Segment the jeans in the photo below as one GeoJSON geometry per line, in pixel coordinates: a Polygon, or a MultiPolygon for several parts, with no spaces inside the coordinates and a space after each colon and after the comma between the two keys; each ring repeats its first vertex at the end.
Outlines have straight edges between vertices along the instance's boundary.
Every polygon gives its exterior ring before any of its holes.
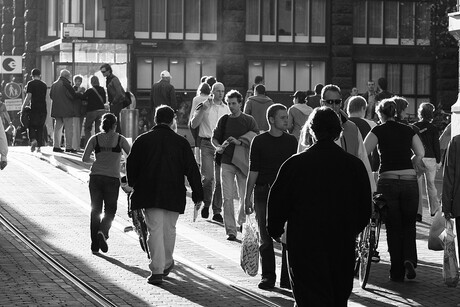
{"type": "Polygon", "coordinates": [[[149,266],[152,274],[163,274],[164,270],[173,264],[173,255],[176,237],[176,224],[180,213],[158,208],[144,208],[145,221],[148,229],[148,236],[147,241],[151,258],[149,266]]]}
{"type": "Polygon", "coordinates": [[[54,134],[53,143],[54,148],[60,148],[62,132],[62,128],[64,127],[65,131],[65,148],[68,149],[72,149],[73,129],[73,118],[71,117],[61,118],[63,117],[56,117],[55,120],[54,134]]]}
{"type": "Polygon", "coordinates": [[[91,208],[90,231],[92,244],[97,245],[98,244],[97,235],[98,231],[102,231],[107,239],[109,236],[109,232],[117,210],[117,203],[119,192],[120,182],[119,178],[111,177],[100,175],[91,175],[89,181],[89,187],[91,202],[91,208]],[[103,205],[104,203],[104,216],[101,221],[101,216],[103,205]]]}
{"type": "Polygon", "coordinates": [[[241,225],[244,223],[246,218],[244,210],[244,198],[246,186],[246,176],[235,166],[232,164],[221,163],[221,178],[224,202],[223,201],[224,213],[224,217],[223,215],[225,229],[227,236],[231,234],[235,236],[237,235],[237,230],[235,218],[234,200],[235,194],[234,188],[235,186],[234,182],[236,177],[237,184],[238,194],[244,196],[239,198],[240,203],[238,213],[238,224],[241,225]]]}
{"type": "Polygon", "coordinates": [[[268,196],[270,189],[269,185],[256,185],[254,191],[254,205],[259,231],[260,237],[259,248],[260,256],[260,260],[262,268],[262,278],[267,278],[272,281],[276,281],[275,264],[275,257],[273,244],[273,240],[269,235],[266,226],[266,222],[267,202],[268,196]]]}
{"type": "Polygon", "coordinates": [[[28,132],[29,141],[32,142],[32,140],[36,140],[37,142],[37,147],[45,146],[44,145],[44,127],[46,119],[47,114],[45,113],[30,113],[30,121],[29,125],[28,132]]]}
{"type": "Polygon", "coordinates": [[[221,170],[220,166],[215,163],[214,159],[215,149],[210,140],[202,139],[200,147],[201,157],[201,165],[202,183],[204,195],[204,207],[210,207],[212,202],[212,209],[214,214],[222,213],[222,201],[221,180],[220,176],[221,170]],[[213,188],[214,182],[215,180],[215,185],[213,188]]]}
{"type": "Polygon", "coordinates": [[[435,158],[423,158],[423,162],[425,166],[425,171],[423,175],[417,177],[418,184],[419,190],[419,195],[418,214],[422,215],[423,209],[423,199],[422,195],[423,187],[423,180],[422,176],[424,175],[426,184],[425,187],[427,195],[427,198],[431,216],[433,216],[440,205],[435,184],[435,178],[437,170],[437,164],[435,158]]]}
{"type": "Polygon", "coordinates": [[[94,122],[95,128],[95,133],[97,133],[100,131],[101,119],[102,115],[106,113],[105,109],[99,109],[101,110],[96,110],[88,112],[87,111],[86,118],[84,128],[84,136],[85,134],[84,143],[84,147],[86,147],[86,144],[90,138],[93,124],[94,122]]]}
{"type": "Polygon", "coordinates": [[[411,261],[415,268],[417,263],[416,234],[416,216],[418,205],[418,185],[416,180],[384,179],[379,179],[377,186],[377,192],[382,193],[386,200],[388,208],[388,213],[386,221],[387,239],[391,262],[390,277],[397,279],[403,279],[405,274],[404,260],[411,261]]]}

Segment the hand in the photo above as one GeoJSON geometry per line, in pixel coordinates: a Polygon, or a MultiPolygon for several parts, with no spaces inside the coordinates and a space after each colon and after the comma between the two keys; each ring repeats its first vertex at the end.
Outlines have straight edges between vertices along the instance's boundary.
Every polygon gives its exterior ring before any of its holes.
{"type": "Polygon", "coordinates": [[[226,140],[230,143],[232,143],[236,145],[240,145],[241,142],[235,138],[234,137],[230,137],[226,140]]]}
{"type": "Polygon", "coordinates": [[[446,220],[449,220],[453,218],[452,214],[450,213],[444,213],[444,216],[446,220]]]}
{"type": "Polygon", "coordinates": [[[0,170],[3,170],[7,165],[7,161],[1,161],[0,164],[0,170]]]}
{"type": "Polygon", "coordinates": [[[436,166],[436,170],[440,170],[442,167],[442,163],[437,163],[436,166]]]}
{"type": "Polygon", "coordinates": [[[273,240],[279,243],[281,243],[281,238],[279,237],[275,238],[273,238],[273,240]]]}
{"type": "Polygon", "coordinates": [[[248,215],[253,213],[254,211],[254,207],[252,202],[250,198],[249,199],[245,199],[245,213],[248,215]]]}

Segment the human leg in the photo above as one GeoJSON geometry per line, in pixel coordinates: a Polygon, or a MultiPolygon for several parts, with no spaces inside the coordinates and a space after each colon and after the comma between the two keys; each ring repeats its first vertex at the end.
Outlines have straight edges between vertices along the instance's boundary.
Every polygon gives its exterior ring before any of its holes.
{"type": "Polygon", "coordinates": [[[206,139],[203,139],[200,146],[201,158],[201,168],[202,182],[204,197],[204,207],[209,208],[211,204],[213,188],[214,178],[214,152],[215,150],[210,141],[206,139]]]}
{"type": "Polygon", "coordinates": [[[165,262],[164,270],[172,266],[174,262],[173,255],[175,245],[176,237],[176,224],[180,213],[171,211],[165,210],[164,215],[163,231],[164,235],[165,262]]]}
{"type": "Polygon", "coordinates": [[[422,194],[423,188],[423,179],[424,175],[423,174],[417,176],[417,182],[419,189],[419,198],[417,214],[418,215],[421,217],[423,214],[423,192],[422,194]]]}
{"type": "Polygon", "coordinates": [[[73,118],[71,117],[66,117],[68,118],[63,118],[64,123],[64,127],[65,131],[64,130],[65,136],[65,147],[68,151],[68,149],[72,149],[73,131],[73,118]]]}
{"type": "Polygon", "coordinates": [[[434,215],[438,209],[439,209],[440,205],[435,184],[435,178],[437,170],[436,159],[434,158],[423,158],[424,163],[426,167],[425,176],[426,185],[426,189],[429,207],[431,216],[435,216],[434,215]]]}
{"type": "Polygon", "coordinates": [[[400,200],[401,204],[400,208],[401,220],[401,232],[403,253],[403,261],[410,261],[415,269],[417,265],[416,231],[416,225],[415,217],[418,201],[418,184],[414,181],[400,180],[399,190],[400,188],[400,200]]]}
{"type": "Polygon", "coordinates": [[[246,216],[244,206],[244,197],[246,189],[246,182],[247,176],[243,174],[239,168],[236,168],[236,183],[238,191],[238,195],[240,195],[239,200],[238,198],[239,203],[238,214],[238,224],[241,225],[246,222],[246,216]]]}
{"type": "Polygon", "coordinates": [[[73,129],[72,144],[72,148],[77,150],[80,149],[81,137],[81,130],[80,117],[74,117],[72,118],[73,124],[73,129]]]}
{"type": "Polygon", "coordinates": [[[163,231],[164,227],[164,216],[165,210],[157,208],[144,208],[145,221],[148,229],[148,235],[147,242],[149,247],[150,255],[150,262],[149,267],[153,275],[162,275],[165,267],[165,252],[164,235],[163,231]]]}
{"type": "Polygon", "coordinates": [[[62,130],[64,123],[64,119],[60,117],[58,117],[54,119],[55,127],[54,125],[53,142],[53,147],[56,148],[60,148],[62,134],[62,130]]]}
{"type": "Polygon", "coordinates": [[[215,184],[212,199],[212,205],[213,213],[216,214],[220,214],[222,211],[223,201],[222,203],[223,198],[222,193],[221,172],[221,166],[216,163],[214,163],[214,168],[215,172],[214,176],[215,180],[215,184]]]}
{"type": "Polygon", "coordinates": [[[237,233],[236,223],[235,218],[235,213],[233,199],[234,193],[233,189],[236,172],[236,167],[232,165],[223,163],[221,165],[221,178],[223,194],[224,201],[223,205],[224,213],[224,224],[227,235],[232,235],[236,237],[237,233]]]}
{"type": "Polygon", "coordinates": [[[291,287],[288,270],[287,259],[287,254],[286,252],[287,246],[284,242],[282,245],[282,261],[281,266],[280,283],[280,287],[283,288],[291,289],[291,287]]]}
{"type": "Polygon", "coordinates": [[[101,176],[103,182],[104,212],[104,216],[101,222],[100,229],[102,231],[106,238],[109,238],[109,232],[117,210],[117,202],[119,194],[120,182],[118,178],[103,176],[101,176]]]}
{"type": "Polygon", "coordinates": [[[103,195],[101,183],[100,178],[102,176],[92,175],[89,180],[89,189],[91,202],[90,225],[91,249],[96,252],[99,250],[97,234],[99,230],[101,219],[100,217],[102,212],[103,202],[103,195]]]}
{"type": "Polygon", "coordinates": [[[87,112],[86,117],[86,119],[84,125],[84,134],[85,136],[84,141],[84,145],[86,148],[86,144],[89,139],[90,138],[93,124],[95,122],[97,115],[98,110],[87,112]]]}

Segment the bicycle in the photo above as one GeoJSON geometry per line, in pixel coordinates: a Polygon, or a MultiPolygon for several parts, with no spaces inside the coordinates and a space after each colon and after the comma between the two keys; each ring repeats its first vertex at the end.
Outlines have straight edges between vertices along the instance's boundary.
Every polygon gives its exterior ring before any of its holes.
{"type": "Polygon", "coordinates": [[[373,262],[379,262],[372,259],[374,255],[378,254],[377,250],[379,241],[381,226],[385,219],[387,207],[386,206],[386,202],[382,194],[374,193],[373,198],[373,208],[371,217],[369,223],[357,237],[355,251],[356,260],[355,265],[355,274],[358,273],[359,280],[361,288],[365,290],[369,276],[371,264],[373,262]]]}
{"type": "Polygon", "coordinates": [[[147,240],[148,231],[147,233],[147,227],[142,209],[137,209],[131,210],[131,202],[130,197],[132,192],[132,188],[127,185],[127,180],[125,175],[121,179],[121,184],[122,190],[127,194],[128,212],[128,216],[132,219],[133,226],[128,226],[124,228],[124,232],[135,231],[139,238],[139,242],[142,249],[147,255],[148,259],[150,259],[150,255],[147,240]]]}

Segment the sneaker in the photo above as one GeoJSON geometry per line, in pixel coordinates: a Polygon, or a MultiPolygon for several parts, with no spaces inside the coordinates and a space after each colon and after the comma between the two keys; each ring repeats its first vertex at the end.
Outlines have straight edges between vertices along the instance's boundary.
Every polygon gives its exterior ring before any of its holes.
{"type": "Polygon", "coordinates": [[[164,277],[168,276],[172,269],[174,268],[175,264],[174,260],[173,260],[171,265],[167,268],[164,270],[163,275],[164,277]]]}
{"type": "Polygon", "coordinates": [[[35,139],[31,141],[31,152],[34,152],[37,146],[37,142],[35,139]]]}
{"type": "Polygon", "coordinates": [[[262,278],[261,282],[258,284],[258,288],[265,290],[273,289],[275,285],[275,283],[274,281],[267,278],[262,278]]]}
{"type": "Polygon", "coordinates": [[[163,282],[163,274],[152,274],[148,277],[147,282],[148,283],[152,285],[161,285],[163,282]]]}
{"type": "Polygon", "coordinates": [[[404,261],[404,266],[406,269],[406,277],[409,279],[414,279],[416,276],[416,274],[414,266],[412,262],[408,260],[404,261]]]}
{"type": "Polygon", "coordinates": [[[380,258],[379,253],[378,251],[374,251],[372,257],[371,256],[371,261],[375,263],[379,263],[380,262],[380,258]]]}
{"type": "Polygon", "coordinates": [[[41,148],[39,147],[37,147],[36,151],[37,153],[41,153],[41,148]]]}
{"type": "Polygon", "coordinates": [[[63,152],[65,151],[61,148],[59,147],[53,147],[53,152],[63,152]]]}
{"type": "Polygon", "coordinates": [[[65,149],[65,152],[72,153],[77,153],[77,150],[70,148],[72,149],[65,149]]]}
{"type": "Polygon", "coordinates": [[[220,223],[223,223],[223,218],[221,214],[217,213],[218,214],[214,214],[212,220],[220,223]]]}
{"type": "Polygon", "coordinates": [[[201,217],[205,219],[207,219],[209,216],[209,207],[204,206],[201,211],[201,217]]]}
{"type": "Polygon", "coordinates": [[[232,241],[236,241],[237,239],[235,235],[231,234],[229,236],[228,234],[227,240],[232,241]]]}
{"type": "Polygon", "coordinates": [[[99,248],[100,248],[102,252],[107,253],[108,249],[107,240],[105,236],[102,231],[99,231],[98,234],[98,238],[99,248]]]}
{"type": "Polygon", "coordinates": [[[93,254],[95,254],[99,253],[99,247],[97,243],[92,243],[91,246],[91,250],[93,254]]]}

